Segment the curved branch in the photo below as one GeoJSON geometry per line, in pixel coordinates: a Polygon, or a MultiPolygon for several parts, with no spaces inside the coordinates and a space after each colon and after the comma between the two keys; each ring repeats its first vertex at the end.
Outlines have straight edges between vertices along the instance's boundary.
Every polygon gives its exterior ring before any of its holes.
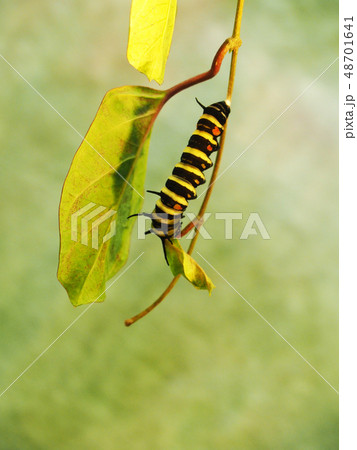
{"type": "Polygon", "coordinates": [[[126,319],[124,323],[125,323],[126,327],[131,325],[146,315],[150,312],[157,306],[160,304],[173,288],[177,282],[180,277],[180,275],[176,275],[172,280],[166,289],[157,300],[148,307],[142,311],[138,314],[129,319],[126,319]]]}
{"type": "Polygon", "coordinates": [[[167,94],[164,100],[164,102],[168,101],[172,97],[181,91],[200,83],[208,80],[214,77],[219,71],[224,58],[227,53],[228,52],[233,49],[232,44],[232,39],[228,37],[222,44],[218,50],[214,58],[210,69],[205,72],[188,79],[174,86],[167,90],[167,94]]]}

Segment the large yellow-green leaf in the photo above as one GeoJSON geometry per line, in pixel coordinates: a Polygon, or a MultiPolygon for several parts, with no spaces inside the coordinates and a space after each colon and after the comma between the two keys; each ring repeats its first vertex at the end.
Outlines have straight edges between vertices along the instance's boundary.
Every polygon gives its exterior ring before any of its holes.
{"type": "Polygon", "coordinates": [[[163,82],[166,62],[169,53],[174,26],[177,4],[176,0],[132,0],[130,19],[130,26],[127,56],[130,63],[138,70],[144,73],[150,81],[154,79],[160,84],[163,82]]]}
{"type": "Polygon", "coordinates": [[[174,276],[181,274],[198,289],[204,289],[208,290],[210,295],[214,287],[215,287],[211,280],[204,271],[192,257],[183,250],[178,240],[174,239],[172,243],[165,239],[165,246],[167,259],[171,270],[174,276]]]}
{"type": "Polygon", "coordinates": [[[128,258],[130,236],[135,220],[126,217],[140,211],[143,198],[144,184],[151,127],[159,106],[166,93],[147,88],[128,86],[111,90],[105,95],[94,120],[75,155],[64,184],[59,211],[61,243],[58,278],[67,291],[72,304],[77,305],[104,300],[105,282],[115,274],[124,264],[128,258]]]}

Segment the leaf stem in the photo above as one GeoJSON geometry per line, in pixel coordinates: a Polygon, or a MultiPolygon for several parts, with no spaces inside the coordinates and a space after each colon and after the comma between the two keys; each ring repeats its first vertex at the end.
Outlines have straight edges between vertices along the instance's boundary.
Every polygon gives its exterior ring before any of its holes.
{"type": "Polygon", "coordinates": [[[229,51],[233,49],[231,39],[226,39],[217,51],[209,70],[205,72],[188,79],[174,86],[167,90],[167,94],[164,100],[165,103],[172,97],[183,90],[193,86],[197,84],[208,80],[214,77],[219,71],[222,63],[225,56],[229,51]]]}
{"type": "MultiPolygon", "coordinates": [[[[227,129],[228,121],[227,121],[222,134],[220,144],[220,148],[218,152],[208,188],[207,188],[205,196],[198,214],[194,222],[192,222],[185,227],[181,232],[181,236],[185,235],[194,227],[196,228],[195,235],[189,247],[188,253],[191,254],[190,249],[193,248],[197,240],[199,229],[203,223],[202,219],[206,210],[210,198],[212,193],[213,187],[217,177],[223,153],[227,129]]],[[[237,44],[233,47],[228,84],[226,101],[231,103],[235,77],[238,51],[242,42],[240,38],[240,30],[243,10],[244,0],[238,0],[234,26],[231,41],[233,41],[237,44]]]]}
{"type": "Polygon", "coordinates": [[[236,41],[236,45],[233,49],[231,62],[229,79],[227,93],[227,102],[231,102],[234,84],[236,68],[238,53],[240,45],[241,47],[242,42],[240,38],[240,33],[242,17],[244,4],[244,0],[237,0],[237,6],[234,25],[233,29],[232,38],[236,41]]]}
{"type": "MultiPolygon", "coordinates": [[[[238,51],[241,45],[240,32],[243,10],[244,0],[237,0],[237,5],[233,30],[232,37],[225,40],[218,50],[215,56],[210,69],[206,72],[200,74],[174,86],[167,91],[167,95],[164,99],[162,105],[174,95],[185,89],[214,77],[220,69],[224,57],[228,51],[232,50],[232,54],[228,84],[226,101],[230,104],[231,102],[234,84],[238,51]]],[[[218,152],[208,188],[198,214],[194,222],[190,222],[181,232],[181,236],[185,235],[195,226],[195,234],[187,251],[188,254],[192,254],[199,235],[199,230],[203,223],[203,217],[207,207],[218,173],[223,153],[227,127],[227,122],[220,140],[220,148],[218,152]]],[[[163,301],[177,283],[181,275],[176,275],[165,290],[155,302],[138,314],[129,319],[125,320],[125,325],[129,326],[145,316],[163,301]]]]}

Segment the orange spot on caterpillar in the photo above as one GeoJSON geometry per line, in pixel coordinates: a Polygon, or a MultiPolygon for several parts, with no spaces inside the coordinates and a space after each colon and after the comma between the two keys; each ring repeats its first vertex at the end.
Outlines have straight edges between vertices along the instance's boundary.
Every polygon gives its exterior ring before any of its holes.
{"type": "Polygon", "coordinates": [[[182,210],[182,209],[181,205],[177,204],[175,204],[174,207],[175,210],[182,210]]]}
{"type": "Polygon", "coordinates": [[[212,151],[212,149],[213,149],[211,145],[208,145],[207,148],[208,151],[212,151]]]}
{"type": "Polygon", "coordinates": [[[222,133],[221,132],[217,126],[214,128],[213,127],[212,133],[214,136],[218,136],[222,133]]]}

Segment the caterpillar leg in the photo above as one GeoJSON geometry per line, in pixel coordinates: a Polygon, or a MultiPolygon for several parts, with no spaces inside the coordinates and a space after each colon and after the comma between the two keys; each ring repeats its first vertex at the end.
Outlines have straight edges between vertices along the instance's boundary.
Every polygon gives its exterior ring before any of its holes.
{"type": "Polygon", "coordinates": [[[162,245],[164,254],[165,260],[168,266],[169,265],[168,258],[167,260],[167,255],[165,245],[165,239],[167,239],[172,243],[171,239],[167,238],[161,238],[162,245]]]}
{"type": "Polygon", "coordinates": [[[150,218],[152,218],[152,215],[147,213],[140,213],[136,214],[133,214],[127,217],[127,219],[134,217],[143,216],[150,218]]]}

